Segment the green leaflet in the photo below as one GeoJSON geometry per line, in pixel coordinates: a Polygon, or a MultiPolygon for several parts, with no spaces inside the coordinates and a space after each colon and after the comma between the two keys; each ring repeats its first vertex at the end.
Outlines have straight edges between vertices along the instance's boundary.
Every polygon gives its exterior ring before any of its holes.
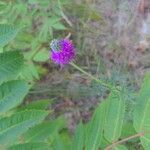
{"type": "Polygon", "coordinates": [[[55,29],[58,30],[65,30],[67,28],[61,23],[59,22],[51,26],[55,29]]]}
{"type": "Polygon", "coordinates": [[[83,150],[84,144],[84,138],[85,140],[84,131],[84,126],[82,122],[77,126],[76,132],[75,130],[75,134],[73,140],[72,146],[72,150],[83,150]]]}
{"type": "Polygon", "coordinates": [[[72,150],[71,147],[71,141],[72,143],[70,135],[67,133],[69,132],[63,131],[59,134],[58,132],[56,133],[54,134],[56,135],[53,135],[54,140],[53,140],[52,144],[53,150],[72,150]]]}
{"type": "Polygon", "coordinates": [[[15,80],[17,81],[10,81],[5,83],[1,85],[0,86],[0,113],[2,113],[6,112],[11,109],[20,104],[23,100],[25,96],[28,92],[29,87],[28,86],[26,82],[19,80],[15,80]]]}
{"type": "Polygon", "coordinates": [[[16,77],[20,72],[23,65],[23,55],[18,51],[12,51],[10,52],[0,53],[0,84],[9,80],[13,80],[12,79],[16,78],[16,77]]]}
{"type": "Polygon", "coordinates": [[[15,37],[17,34],[19,30],[19,29],[11,25],[5,24],[0,24],[0,47],[2,47],[9,43],[14,37],[15,39],[15,37]]]}
{"type": "Polygon", "coordinates": [[[106,139],[111,142],[118,140],[118,139],[121,135],[122,128],[123,124],[123,122],[125,111],[125,104],[123,99],[122,98],[121,92],[113,91],[110,95],[108,99],[106,100],[107,102],[107,112],[105,120],[106,119],[104,131],[104,134],[106,139]]]}
{"type": "Polygon", "coordinates": [[[123,127],[121,135],[121,138],[125,138],[130,136],[136,134],[135,127],[134,129],[133,122],[126,122],[124,121],[123,127]]]}
{"type": "Polygon", "coordinates": [[[47,109],[50,104],[52,101],[51,99],[40,99],[42,100],[38,100],[31,102],[28,104],[24,106],[22,106],[18,108],[14,109],[14,111],[30,110],[34,109],[43,110],[47,109]]]}
{"type": "Polygon", "coordinates": [[[123,145],[119,145],[114,148],[112,149],[115,150],[129,150],[123,145]]]}
{"type": "Polygon", "coordinates": [[[33,60],[36,62],[45,62],[49,60],[49,51],[45,48],[46,49],[42,49],[34,56],[33,60]]]}
{"type": "Polygon", "coordinates": [[[107,101],[105,101],[100,104],[99,105],[94,114],[91,121],[89,123],[86,130],[86,139],[85,144],[86,150],[98,150],[99,147],[101,143],[103,136],[103,131],[105,123],[105,116],[107,105],[107,101]]]}
{"type": "Polygon", "coordinates": [[[49,144],[41,142],[37,143],[31,143],[17,144],[12,146],[7,149],[8,150],[50,150],[49,145],[49,144]]]}
{"type": "Polygon", "coordinates": [[[58,119],[52,121],[42,122],[42,123],[31,128],[21,136],[25,142],[45,142],[49,140],[49,138],[51,142],[53,139],[53,135],[57,132],[64,127],[64,120],[62,118],[58,118],[58,119]]]}
{"type": "Polygon", "coordinates": [[[142,145],[143,146],[145,150],[149,150],[150,146],[150,136],[148,132],[145,136],[140,138],[142,145]]]}
{"type": "MultiPolygon", "coordinates": [[[[56,133],[54,139],[55,139],[52,144],[52,149],[55,150],[69,150],[67,149],[66,148],[63,141],[61,137],[58,133],[56,133]]],[[[67,142],[66,141],[66,143],[67,143],[67,142]]]]}
{"type": "Polygon", "coordinates": [[[150,146],[150,75],[146,75],[144,81],[143,85],[140,91],[137,99],[137,103],[135,107],[134,114],[134,126],[137,132],[140,133],[144,132],[145,133],[144,137],[141,137],[141,142],[143,146],[146,149],[144,150],[149,150],[150,146]]]}
{"type": "Polygon", "coordinates": [[[26,64],[25,64],[22,69],[21,73],[21,77],[26,80],[29,81],[31,81],[31,83],[34,79],[39,80],[39,76],[36,66],[31,62],[26,64]]]}
{"type": "Polygon", "coordinates": [[[8,145],[13,143],[16,139],[17,138],[28,129],[28,128],[33,126],[43,121],[46,116],[47,116],[49,112],[48,111],[34,110],[29,110],[27,111],[19,112],[6,117],[1,117],[0,120],[0,144],[9,146],[8,145]]]}

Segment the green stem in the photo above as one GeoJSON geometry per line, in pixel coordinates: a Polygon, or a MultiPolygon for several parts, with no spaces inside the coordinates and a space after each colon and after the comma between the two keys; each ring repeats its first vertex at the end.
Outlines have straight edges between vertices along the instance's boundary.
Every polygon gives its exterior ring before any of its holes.
{"type": "Polygon", "coordinates": [[[93,80],[97,82],[98,83],[99,83],[103,86],[111,90],[115,90],[114,89],[116,90],[116,88],[111,85],[106,83],[103,81],[99,79],[98,79],[89,73],[85,71],[81,68],[72,62],[69,64],[81,72],[89,77],[93,80]]]}

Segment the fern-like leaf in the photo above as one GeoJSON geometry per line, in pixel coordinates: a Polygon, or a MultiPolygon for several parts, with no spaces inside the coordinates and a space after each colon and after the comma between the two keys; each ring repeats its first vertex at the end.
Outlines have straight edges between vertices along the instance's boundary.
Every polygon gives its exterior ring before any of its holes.
{"type": "Polygon", "coordinates": [[[83,150],[84,144],[84,138],[85,140],[84,131],[84,127],[82,123],[82,121],[78,126],[77,128],[73,139],[72,150],[83,150]]]}
{"type": "Polygon", "coordinates": [[[50,148],[49,144],[41,142],[37,143],[31,143],[17,144],[12,146],[7,149],[8,150],[50,150],[50,148]]]}
{"type": "Polygon", "coordinates": [[[58,119],[52,121],[44,122],[31,128],[21,136],[23,140],[23,141],[28,142],[45,142],[49,139],[53,140],[53,134],[55,134],[55,132],[60,132],[58,131],[64,127],[64,120],[62,118],[58,118],[58,119]]]}
{"type": "Polygon", "coordinates": [[[0,24],[0,47],[2,47],[9,43],[14,37],[15,39],[15,37],[17,34],[19,30],[19,29],[11,25],[5,24],[0,24]]]}
{"type": "Polygon", "coordinates": [[[122,96],[121,92],[117,91],[113,91],[110,95],[108,99],[106,100],[107,102],[107,112],[105,126],[104,130],[104,134],[106,138],[109,142],[112,142],[118,140],[118,139],[121,135],[122,128],[123,124],[123,121],[125,113],[125,104],[123,99],[122,96]]]}
{"type": "Polygon", "coordinates": [[[51,99],[40,99],[42,100],[38,100],[31,102],[28,104],[14,109],[14,111],[18,111],[29,110],[35,109],[39,110],[43,110],[47,109],[50,104],[52,101],[51,99]]]}
{"type": "Polygon", "coordinates": [[[123,145],[119,145],[114,148],[111,150],[129,150],[123,145]]]}
{"type": "Polygon", "coordinates": [[[96,110],[93,116],[91,121],[89,123],[86,130],[86,140],[85,142],[86,150],[98,150],[99,147],[102,141],[103,135],[103,131],[105,123],[105,118],[107,102],[105,101],[103,102],[102,102],[96,110]]]}
{"type": "Polygon", "coordinates": [[[137,132],[140,133],[145,133],[145,135],[139,139],[141,139],[141,142],[145,150],[149,150],[150,148],[150,75],[146,75],[146,77],[145,77],[143,85],[140,91],[137,99],[137,103],[135,107],[134,116],[134,126],[137,132]]]}
{"type": "Polygon", "coordinates": [[[0,53],[0,84],[9,80],[11,80],[15,78],[16,78],[16,77],[20,71],[23,65],[23,55],[18,51],[12,51],[10,52],[0,53]]]}
{"type": "Polygon", "coordinates": [[[47,116],[49,112],[47,111],[35,110],[31,110],[29,111],[25,111],[13,114],[9,116],[5,117],[1,117],[0,120],[0,144],[4,145],[7,144],[7,145],[11,144],[23,133],[30,127],[31,127],[43,121],[43,119],[47,116]]]}
{"type": "Polygon", "coordinates": [[[11,109],[20,104],[23,100],[25,96],[28,92],[29,87],[28,86],[26,82],[25,81],[17,80],[15,81],[10,81],[5,83],[0,86],[0,113],[2,113],[6,112],[11,109]]]}

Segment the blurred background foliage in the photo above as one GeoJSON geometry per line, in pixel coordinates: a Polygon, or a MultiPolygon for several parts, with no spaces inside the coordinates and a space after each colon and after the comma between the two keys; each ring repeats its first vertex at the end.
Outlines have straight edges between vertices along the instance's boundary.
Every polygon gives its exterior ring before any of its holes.
{"type": "MultiPolygon", "coordinates": [[[[3,49],[3,51],[7,51],[9,49],[13,50],[16,49],[20,49],[23,51],[26,63],[22,71],[22,77],[26,79],[31,82],[35,81],[40,79],[40,76],[44,75],[52,70],[54,65],[51,64],[49,59],[50,51],[49,45],[50,41],[54,38],[61,38],[66,37],[70,32],[75,44],[76,44],[78,56],[78,60],[84,61],[85,54],[84,47],[84,33],[90,28],[86,25],[89,20],[98,21],[103,21],[102,16],[97,11],[93,9],[87,1],[84,3],[74,1],[66,0],[57,1],[51,0],[46,0],[42,1],[38,0],[9,0],[7,1],[1,1],[0,4],[1,9],[0,14],[1,23],[7,23],[16,25],[23,28],[19,33],[16,39],[3,49]]],[[[92,50],[89,55],[93,54],[92,50]]]]}
{"type": "MultiPolygon", "coordinates": [[[[34,85],[30,92],[29,100],[34,98],[36,99],[54,97],[59,98],[58,103],[66,103],[66,100],[72,100],[75,104],[79,99],[84,101],[81,105],[85,105],[85,110],[89,111],[98,101],[103,99],[108,95],[108,91],[103,87],[83,76],[67,65],[60,71],[60,67],[53,64],[49,58],[50,52],[49,44],[52,39],[57,38],[64,38],[70,34],[73,41],[76,47],[77,53],[77,57],[75,60],[82,68],[107,82],[111,83],[118,86],[128,87],[127,96],[133,97],[132,93],[138,86],[136,81],[140,75],[136,73],[136,66],[134,66],[134,59],[131,63],[131,70],[130,67],[130,53],[128,53],[129,45],[124,46],[120,41],[120,37],[122,26],[126,23],[124,19],[128,18],[128,23],[131,17],[131,15],[135,6],[135,0],[129,8],[129,4],[121,1],[110,1],[82,0],[13,0],[0,0],[0,15],[1,23],[6,23],[13,24],[22,29],[14,40],[8,45],[4,47],[1,51],[15,50],[19,50],[23,51],[25,62],[25,64],[22,69],[21,77],[34,85]],[[132,76],[133,72],[136,76],[132,76]]],[[[131,98],[130,104],[134,98],[131,98]]],[[[57,101],[55,101],[56,105],[57,101]]]]}
{"type": "MultiPolygon", "coordinates": [[[[55,118],[60,115],[64,115],[68,122],[66,126],[58,118],[59,126],[54,129],[59,132],[55,132],[52,134],[54,150],[70,145],[69,141],[70,136],[66,127],[72,132],[75,130],[76,125],[81,118],[85,122],[89,121],[94,110],[98,103],[108,96],[109,91],[100,85],[92,81],[87,77],[76,71],[68,65],[63,68],[52,63],[50,59],[50,49],[49,44],[52,39],[57,38],[63,38],[69,35],[75,46],[77,51],[77,55],[75,62],[85,70],[106,82],[122,88],[122,92],[125,102],[125,112],[126,114],[124,119],[123,130],[121,134],[121,139],[135,133],[132,123],[133,119],[133,108],[136,96],[135,92],[139,89],[144,73],[148,71],[149,59],[146,57],[149,51],[137,51],[138,43],[140,39],[140,35],[138,28],[136,17],[136,8],[137,0],[130,1],[116,0],[47,0],[0,0],[0,16],[1,24],[11,24],[15,25],[19,28],[17,36],[11,43],[3,48],[0,48],[0,52],[20,50],[24,53],[25,64],[22,68],[20,78],[24,79],[33,85],[28,95],[24,104],[26,106],[32,100],[43,100],[44,105],[40,103],[34,107],[49,105],[45,100],[53,97],[51,107],[48,108],[55,111],[51,118],[55,118]],[[58,135],[61,129],[60,136],[58,135]]],[[[29,130],[24,136],[25,138],[30,136],[30,132],[35,133],[41,126],[45,127],[44,133],[46,134],[47,130],[53,131],[53,123],[47,122],[29,130]],[[50,128],[46,129],[49,124],[52,124],[50,128]]],[[[134,149],[139,141],[139,139],[127,143],[128,147],[134,149]]],[[[104,147],[109,143],[103,138],[103,143],[104,147]]],[[[80,124],[77,130],[81,130],[84,128],[82,124],[80,124]]],[[[29,109],[33,107],[34,103],[29,105],[29,109]]],[[[40,141],[41,137],[36,138],[40,141]]],[[[88,126],[91,128],[92,124],[88,126]]]]}

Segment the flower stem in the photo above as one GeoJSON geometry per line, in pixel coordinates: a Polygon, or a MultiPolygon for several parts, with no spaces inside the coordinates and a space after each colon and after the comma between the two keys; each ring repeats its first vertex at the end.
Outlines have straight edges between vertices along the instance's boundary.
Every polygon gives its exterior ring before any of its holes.
{"type": "Polygon", "coordinates": [[[114,90],[115,89],[116,91],[116,88],[109,84],[108,84],[101,80],[95,77],[81,68],[72,62],[69,64],[81,72],[89,77],[93,80],[97,82],[98,83],[99,83],[103,86],[109,89],[110,90],[114,90]]]}

